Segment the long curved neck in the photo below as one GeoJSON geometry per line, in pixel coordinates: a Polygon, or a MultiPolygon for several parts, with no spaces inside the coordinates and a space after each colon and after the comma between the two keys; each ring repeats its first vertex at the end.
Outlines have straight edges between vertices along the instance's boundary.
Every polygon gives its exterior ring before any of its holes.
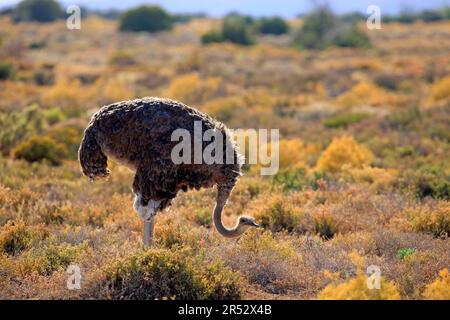
{"type": "Polygon", "coordinates": [[[229,238],[233,238],[238,237],[243,234],[246,230],[246,228],[239,227],[239,222],[236,223],[235,227],[231,228],[227,228],[227,227],[223,225],[222,218],[222,212],[224,207],[231,192],[232,188],[218,186],[218,190],[216,204],[213,214],[213,218],[214,224],[218,232],[223,236],[229,238]]]}

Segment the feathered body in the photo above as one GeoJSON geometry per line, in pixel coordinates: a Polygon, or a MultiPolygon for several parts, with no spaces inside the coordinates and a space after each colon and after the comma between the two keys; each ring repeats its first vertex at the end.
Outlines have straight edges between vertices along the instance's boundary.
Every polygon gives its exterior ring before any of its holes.
{"type": "MultiPolygon", "coordinates": [[[[150,219],[157,212],[167,207],[180,190],[207,188],[217,185],[219,189],[216,208],[220,206],[221,211],[240,174],[241,166],[241,159],[237,149],[229,133],[224,125],[205,114],[180,102],[159,98],[144,98],[111,104],[103,107],[94,114],[86,130],[79,151],[79,158],[83,173],[91,179],[108,176],[109,172],[107,168],[107,156],[129,167],[136,172],[133,184],[133,191],[136,195],[135,207],[143,219],[150,219]],[[171,140],[172,133],[177,129],[185,129],[193,135],[195,121],[202,121],[203,132],[208,129],[220,130],[224,138],[224,158],[226,153],[225,148],[227,144],[232,146],[234,155],[233,163],[227,163],[225,157],[223,163],[201,164],[175,164],[171,158],[172,148],[180,142],[171,140]],[[150,216],[142,217],[142,208],[150,212],[150,216]]],[[[204,148],[209,142],[202,142],[204,148]]]]}

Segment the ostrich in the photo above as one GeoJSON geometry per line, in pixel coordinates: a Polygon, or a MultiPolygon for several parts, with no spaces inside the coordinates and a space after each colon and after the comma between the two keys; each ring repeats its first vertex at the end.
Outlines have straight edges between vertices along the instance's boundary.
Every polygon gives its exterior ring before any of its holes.
{"type": "MultiPolygon", "coordinates": [[[[216,206],[213,211],[213,220],[215,227],[220,234],[228,238],[240,237],[249,227],[258,227],[253,217],[240,216],[232,229],[223,225],[221,215],[224,207],[241,173],[242,160],[228,130],[224,125],[205,114],[180,102],[167,99],[151,97],[115,103],[104,107],[94,114],[85,131],[79,150],[79,159],[83,174],[91,180],[108,176],[110,172],[107,168],[107,156],[121,164],[125,165],[135,172],[132,190],[135,195],[134,208],[144,223],[144,246],[151,245],[156,214],[169,206],[180,190],[207,188],[217,186],[216,206]],[[175,164],[171,157],[172,148],[179,142],[172,141],[171,136],[175,129],[186,129],[191,135],[194,131],[194,124],[199,120],[204,128],[215,130],[223,135],[224,149],[230,147],[234,159],[231,164],[227,161],[209,164],[195,162],[175,164]]],[[[202,142],[203,149],[207,143],[202,142]]]]}

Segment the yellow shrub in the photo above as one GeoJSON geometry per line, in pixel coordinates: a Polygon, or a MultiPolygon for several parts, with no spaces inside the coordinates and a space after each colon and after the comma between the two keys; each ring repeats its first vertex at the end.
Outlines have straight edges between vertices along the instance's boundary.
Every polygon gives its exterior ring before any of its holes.
{"type": "Polygon", "coordinates": [[[433,84],[431,89],[432,97],[435,101],[446,99],[450,97],[450,76],[448,76],[444,78],[439,80],[433,84]]]}
{"type": "Polygon", "coordinates": [[[437,237],[448,237],[450,234],[450,208],[447,202],[443,202],[438,204],[435,208],[427,207],[422,207],[417,210],[410,210],[410,209],[406,211],[406,220],[407,218],[406,227],[409,229],[416,232],[422,232],[429,233],[437,237]]]}
{"type": "Polygon", "coordinates": [[[317,163],[317,169],[320,171],[326,171],[334,173],[343,171],[354,168],[362,168],[372,162],[374,157],[370,150],[358,144],[352,136],[344,136],[343,137],[335,138],[328,147],[322,154],[317,163]]]}
{"type": "Polygon", "coordinates": [[[288,140],[281,140],[279,143],[279,167],[288,169],[291,168],[298,168],[305,167],[307,163],[308,158],[316,152],[317,152],[317,148],[313,145],[307,144],[303,141],[299,139],[290,139],[288,140]]]}
{"type": "Polygon", "coordinates": [[[71,80],[64,78],[57,81],[55,85],[50,88],[44,97],[46,102],[50,105],[54,105],[63,107],[67,107],[80,106],[84,100],[84,96],[86,92],[85,88],[82,88],[82,83],[78,80],[71,80]]]}
{"type": "Polygon", "coordinates": [[[357,270],[357,276],[343,283],[337,284],[330,284],[323,289],[318,295],[318,299],[325,300],[399,300],[400,296],[399,292],[395,284],[381,277],[380,282],[380,289],[370,289],[367,282],[368,278],[366,274],[363,271],[366,264],[365,258],[356,251],[355,250],[347,254],[357,270]]]}
{"type": "Polygon", "coordinates": [[[398,171],[394,169],[388,169],[378,168],[367,166],[362,167],[364,168],[357,168],[349,170],[349,175],[355,182],[359,182],[371,184],[375,190],[386,191],[395,181],[398,175],[398,171]]]}
{"type": "Polygon", "coordinates": [[[318,295],[318,299],[323,300],[398,300],[401,298],[397,288],[393,283],[381,278],[381,289],[369,289],[367,285],[367,276],[361,273],[356,277],[351,279],[346,282],[337,285],[331,284],[325,287],[318,295]]]}
{"type": "Polygon", "coordinates": [[[423,295],[425,299],[436,300],[450,300],[450,275],[449,270],[446,268],[439,272],[439,277],[435,281],[428,285],[426,287],[423,295]]]}
{"type": "Polygon", "coordinates": [[[368,82],[361,82],[353,87],[350,91],[344,93],[337,98],[337,104],[340,106],[349,108],[349,107],[361,105],[378,106],[384,106],[401,105],[407,101],[405,97],[392,93],[388,92],[372,83],[368,82]]]}
{"type": "Polygon", "coordinates": [[[196,74],[189,74],[178,77],[172,81],[168,88],[166,92],[166,97],[174,99],[179,100],[188,104],[191,103],[200,103],[207,100],[217,96],[221,87],[222,80],[216,77],[212,78],[202,79],[196,74]]]}

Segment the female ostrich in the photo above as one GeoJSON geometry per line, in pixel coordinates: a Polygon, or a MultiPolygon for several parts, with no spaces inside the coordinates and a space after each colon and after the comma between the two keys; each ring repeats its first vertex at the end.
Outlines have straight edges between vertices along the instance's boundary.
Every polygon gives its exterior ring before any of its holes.
{"type": "MultiPolygon", "coordinates": [[[[135,195],[134,208],[144,222],[144,244],[148,246],[152,241],[155,214],[169,206],[180,190],[207,188],[217,185],[216,205],[213,212],[213,221],[218,232],[225,237],[232,238],[240,236],[250,227],[258,227],[252,217],[240,216],[236,225],[230,229],[223,225],[221,217],[222,211],[232,190],[240,175],[241,165],[240,155],[226,127],[221,123],[195,109],[176,101],[159,98],[145,98],[125,101],[105,106],[95,113],[85,131],[79,151],[79,159],[83,173],[92,180],[108,176],[110,172],[107,168],[107,156],[135,171],[135,175],[132,189],[135,195]],[[223,135],[224,147],[224,162],[209,164],[192,161],[188,163],[175,164],[171,157],[172,149],[178,142],[171,139],[172,133],[178,129],[186,129],[193,137],[194,123],[200,121],[203,128],[217,130],[223,135]],[[233,161],[225,161],[226,149],[231,146],[233,161]]],[[[203,150],[207,143],[202,142],[203,150]]]]}

